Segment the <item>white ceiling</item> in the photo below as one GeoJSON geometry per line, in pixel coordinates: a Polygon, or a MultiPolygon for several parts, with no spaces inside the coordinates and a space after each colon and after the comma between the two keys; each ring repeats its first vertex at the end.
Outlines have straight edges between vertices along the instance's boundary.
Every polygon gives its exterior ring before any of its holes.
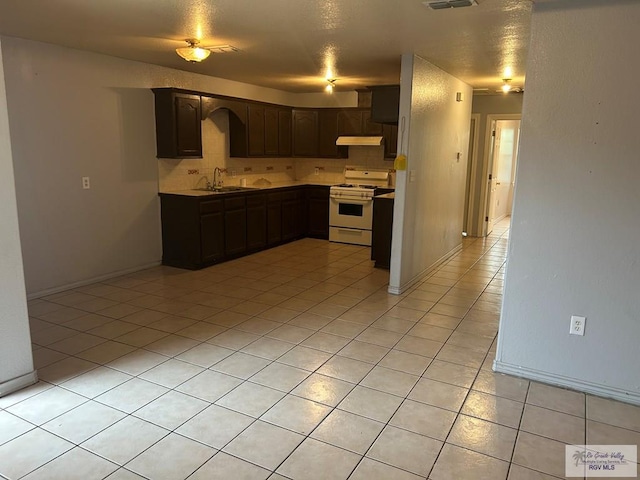
{"type": "Polygon", "coordinates": [[[347,91],[366,86],[399,83],[400,55],[412,51],[476,88],[488,87],[492,90],[499,88],[505,67],[512,67],[513,84],[523,86],[532,0],[478,0],[478,6],[434,11],[424,6],[420,0],[38,0],[0,1],[0,34],[36,40],[293,92],[318,92],[324,87],[327,67],[333,68],[332,76],[337,78],[336,91],[347,91]],[[184,38],[199,37],[203,46],[230,44],[241,49],[239,53],[213,55],[200,64],[190,64],[176,55],[173,49],[185,45],[184,38]]]}

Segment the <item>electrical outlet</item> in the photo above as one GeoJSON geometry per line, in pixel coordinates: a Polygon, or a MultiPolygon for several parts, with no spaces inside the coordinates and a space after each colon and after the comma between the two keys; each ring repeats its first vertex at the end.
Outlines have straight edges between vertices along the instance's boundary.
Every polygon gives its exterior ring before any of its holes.
{"type": "Polygon", "coordinates": [[[586,317],[576,316],[572,316],[570,324],[570,334],[584,336],[585,327],[586,321],[586,317]]]}
{"type": "Polygon", "coordinates": [[[231,177],[234,178],[236,177],[236,170],[231,170],[231,177]]]}
{"type": "Polygon", "coordinates": [[[90,177],[82,177],[82,188],[85,189],[90,189],[90,177]]]}
{"type": "Polygon", "coordinates": [[[317,167],[315,167],[314,171],[314,175],[319,175],[320,169],[317,167]]]}

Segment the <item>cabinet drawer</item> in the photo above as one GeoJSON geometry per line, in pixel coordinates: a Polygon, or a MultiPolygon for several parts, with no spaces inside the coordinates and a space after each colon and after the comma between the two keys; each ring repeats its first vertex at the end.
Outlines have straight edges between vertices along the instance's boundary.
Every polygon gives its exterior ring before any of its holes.
{"type": "Polygon", "coordinates": [[[200,202],[200,213],[203,214],[214,213],[223,211],[223,204],[221,200],[211,200],[209,201],[204,201],[200,202]]]}
{"type": "Polygon", "coordinates": [[[224,206],[225,210],[229,210],[244,209],[245,207],[245,198],[246,197],[242,196],[240,197],[230,198],[224,199],[224,206]]]}

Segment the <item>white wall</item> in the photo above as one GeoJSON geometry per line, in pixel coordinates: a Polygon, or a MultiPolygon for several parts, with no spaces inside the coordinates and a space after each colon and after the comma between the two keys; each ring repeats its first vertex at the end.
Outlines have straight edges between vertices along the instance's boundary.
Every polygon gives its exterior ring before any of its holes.
{"type": "Polygon", "coordinates": [[[495,369],[625,400],[640,404],[640,382],[637,357],[640,340],[640,251],[637,244],[640,236],[640,178],[637,80],[640,76],[640,59],[636,53],[640,38],[640,3],[595,1],[577,8],[572,0],[534,6],[520,149],[504,297],[495,369]],[[569,335],[570,315],[587,316],[585,337],[569,335]]]}
{"type": "MultiPolygon", "coordinates": [[[[158,161],[155,156],[155,126],[152,87],[169,86],[287,105],[306,106],[356,106],[358,95],[354,92],[331,94],[295,94],[52,45],[9,37],[2,37],[9,119],[11,128],[18,208],[27,291],[31,297],[159,263],[161,258],[161,247],[158,193],[158,161]],[[91,177],[91,190],[81,190],[82,176],[91,177]]],[[[189,162],[174,161],[167,168],[191,168],[189,162]]]]}
{"type": "Polygon", "coordinates": [[[407,171],[397,173],[389,291],[399,294],[461,245],[467,158],[472,91],[471,87],[418,56],[407,54],[402,56],[400,119],[405,118],[405,144],[407,148],[407,171]],[[456,92],[462,92],[466,101],[456,102],[456,92]],[[415,180],[410,182],[411,171],[415,180]]]}
{"type": "Polygon", "coordinates": [[[0,226],[0,299],[0,396],[36,381],[33,366],[22,261],[18,228],[18,219],[15,193],[14,176],[6,99],[6,93],[2,60],[2,53],[0,48],[0,226]]]}

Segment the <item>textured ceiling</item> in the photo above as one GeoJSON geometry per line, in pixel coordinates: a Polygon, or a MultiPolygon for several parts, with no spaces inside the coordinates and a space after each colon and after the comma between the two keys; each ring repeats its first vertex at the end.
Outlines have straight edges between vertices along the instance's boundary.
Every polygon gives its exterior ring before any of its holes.
{"type": "Polygon", "coordinates": [[[478,0],[479,6],[433,11],[424,6],[421,0],[208,0],[22,0],[0,2],[0,34],[26,38],[293,92],[316,92],[323,89],[328,68],[331,76],[337,78],[336,91],[347,91],[371,85],[399,83],[400,55],[413,52],[477,88],[487,87],[493,90],[499,87],[506,67],[512,68],[514,85],[523,85],[532,5],[531,0],[478,0]],[[199,37],[203,46],[231,44],[242,52],[230,54],[214,54],[200,64],[190,64],[176,55],[173,49],[185,45],[184,38],[199,37]]]}

